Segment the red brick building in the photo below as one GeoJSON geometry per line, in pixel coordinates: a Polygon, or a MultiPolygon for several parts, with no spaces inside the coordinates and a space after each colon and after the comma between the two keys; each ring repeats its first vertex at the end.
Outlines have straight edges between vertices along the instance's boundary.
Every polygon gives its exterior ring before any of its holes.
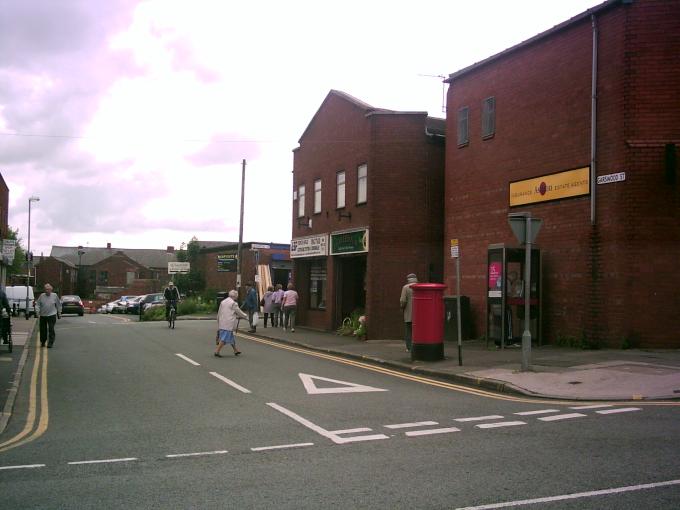
{"type": "MultiPolygon", "coordinates": [[[[490,284],[507,280],[488,261],[489,245],[518,246],[508,224],[508,213],[525,210],[544,222],[536,241],[542,252],[542,288],[531,295],[541,302],[543,339],[553,343],[562,338],[579,338],[616,347],[628,342],[649,346],[680,347],[680,338],[671,326],[680,318],[680,277],[676,267],[680,258],[680,193],[677,148],[680,142],[680,0],[610,0],[518,45],[450,75],[447,108],[445,240],[460,239],[463,294],[470,296],[478,333],[492,332],[504,310],[488,305],[500,292],[490,284]]],[[[455,265],[447,257],[444,283],[455,286],[455,265]]],[[[510,312],[518,320],[521,307],[510,312]]]]}
{"type": "MultiPolygon", "coordinates": [[[[242,266],[241,270],[243,287],[247,282],[256,282],[256,276],[260,275],[265,278],[264,272],[267,272],[272,283],[286,286],[290,279],[292,268],[292,264],[290,260],[290,245],[286,244],[246,242],[242,244],[242,266]]],[[[200,248],[198,258],[198,266],[205,279],[205,287],[207,291],[222,292],[237,288],[236,278],[238,242],[208,241],[199,241],[200,248]]]]}
{"type": "Polygon", "coordinates": [[[443,218],[444,120],[428,117],[427,112],[404,112],[375,108],[343,92],[331,90],[299,139],[299,147],[294,150],[293,191],[293,220],[291,253],[294,263],[294,282],[301,299],[298,308],[298,323],[325,331],[335,329],[355,310],[364,310],[368,318],[368,338],[400,338],[403,334],[403,320],[399,306],[400,291],[408,273],[415,272],[422,281],[440,281],[442,277],[442,258],[441,251],[443,218]]]}

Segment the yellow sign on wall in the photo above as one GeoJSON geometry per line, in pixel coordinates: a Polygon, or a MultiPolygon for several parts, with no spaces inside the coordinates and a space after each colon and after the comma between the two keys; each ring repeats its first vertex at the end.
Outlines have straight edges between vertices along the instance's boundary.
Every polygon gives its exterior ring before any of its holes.
{"type": "Polygon", "coordinates": [[[586,195],[590,193],[590,167],[581,168],[535,178],[510,183],[509,192],[509,206],[515,206],[586,195]]]}

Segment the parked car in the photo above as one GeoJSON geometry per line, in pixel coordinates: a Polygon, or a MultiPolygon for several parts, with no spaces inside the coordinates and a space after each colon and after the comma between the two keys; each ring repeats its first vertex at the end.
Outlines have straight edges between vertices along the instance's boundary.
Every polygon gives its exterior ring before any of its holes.
{"type": "Polygon", "coordinates": [[[115,302],[114,307],[113,305],[112,313],[126,313],[127,307],[127,301],[133,298],[138,297],[136,296],[122,296],[119,300],[115,302]]]}
{"type": "Polygon", "coordinates": [[[165,302],[163,293],[155,293],[153,294],[149,294],[144,296],[143,303],[143,310],[145,311],[148,309],[159,306],[164,306],[165,302]]]}
{"type": "Polygon", "coordinates": [[[74,313],[80,316],[84,316],[84,306],[80,297],[76,295],[66,295],[61,297],[62,311],[63,315],[64,314],[74,313]]]}
{"type": "MultiPolygon", "coordinates": [[[[17,312],[15,313],[25,313],[26,309],[27,286],[8,286],[5,290],[11,308],[17,312]]],[[[28,289],[29,317],[32,315],[36,317],[36,307],[33,288],[29,286],[28,289]]]]}
{"type": "Polygon", "coordinates": [[[114,306],[119,302],[117,300],[105,304],[103,307],[104,309],[104,313],[114,313],[113,310],[114,306]]]}
{"type": "Polygon", "coordinates": [[[139,307],[141,302],[145,296],[144,295],[126,300],[126,314],[139,314],[139,307]]]}

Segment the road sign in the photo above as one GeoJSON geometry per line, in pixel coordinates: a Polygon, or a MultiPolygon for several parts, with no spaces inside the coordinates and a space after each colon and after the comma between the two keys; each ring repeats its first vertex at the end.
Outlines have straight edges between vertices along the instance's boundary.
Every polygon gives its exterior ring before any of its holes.
{"type": "Polygon", "coordinates": [[[267,244],[262,244],[252,243],[251,248],[251,250],[265,249],[266,250],[271,249],[271,246],[267,244]]]}
{"type": "Polygon", "coordinates": [[[597,184],[606,184],[624,181],[626,180],[626,174],[627,173],[623,172],[618,173],[603,175],[597,177],[597,184]]]}
{"type": "Polygon", "coordinates": [[[4,239],[2,242],[2,256],[7,259],[7,264],[13,264],[16,249],[16,245],[17,241],[12,239],[4,239]]]}
{"type": "Polygon", "coordinates": [[[168,262],[168,274],[187,273],[190,271],[190,262],[168,262]]]}
{"type": "Polygon", "coordinates": [[[459,256],[459,240],[457,239],[451,239],[451,258],[458,258],[459,256]]]}
{"type": "Polygon", "coordinates": [[[387,390],[358,384],[344,381],[306,374],[300,373],[298,374],[308,394],[321,394],[344,393],[376,392],[389,391],[387,390]],[[316,384],[315,380],[323,381],[334,384],[339,386],[319,388],[316,384]]]}
{"type": "Polygon", "coordinates": [[[526,216],[530,213],[511,213],[509,216],[509,222],[512,230],[518,240],[522,244],[533,243],[542,225],[542,219],[537,218],[533,218],[526,216]],[[527,240],[527,222],[530,222],[530,239],[527,240]]]}

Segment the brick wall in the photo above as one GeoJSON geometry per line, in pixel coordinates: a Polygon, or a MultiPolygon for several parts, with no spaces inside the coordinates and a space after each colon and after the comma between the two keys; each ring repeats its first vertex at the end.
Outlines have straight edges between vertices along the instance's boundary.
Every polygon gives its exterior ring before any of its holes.
{"type": "MultiPolygon", "coordinates": [[[[626,171],[626,182],[596,186],[596,226],[591,226],[589,196],[519,207],[545,220],[537,241],[544,254],[544,338],[553,342],[560,336],[587,336],[618,347],[624,338],[638,333],[646,346],[677,345],[678,339],[667,333],[663,318],[680,316],[679,304],[673,292],[680,282],[670,262],[680,260],[678,218],[678,187],[663,182],[663,143],[680,139],[680,112],[676,95],[680,82],[679,1],[645,1],[616,5],[597,14],[599,41],[597,133],[597,175],[626,171]]],[[[517,244],[507,224],[509,182],[589,165],[592,36],[590,19],[585,19],[452,80],[448,95],[448,133],[445,218],[445,238],[461,239],[462,292],[471,297],[478,332],[484,332],[486,316],[486,251],[489,243],[517,244]],[[488,141],[480,138],[481,101],[490,95],[496,98],[496,135],[488,141]],[[456,147],[456,113],[461,106],[470,107],[470,144],[465,148],[456,147]]],[[[454,265],[447,259],[445,283],[455,285],[454,265]]]]}
{"type": "MultiPolygon", "coordinates": [[[[51,257],[44,257],[35,267],[36,283],[34,289],[36,296],[41,293],[45,284],[50,283],[57,294],[61,295],[77,294],[77,269],[69,266],[51,257]]],[[[25,286],[25,282],[20,284],[25,286]]]]}

